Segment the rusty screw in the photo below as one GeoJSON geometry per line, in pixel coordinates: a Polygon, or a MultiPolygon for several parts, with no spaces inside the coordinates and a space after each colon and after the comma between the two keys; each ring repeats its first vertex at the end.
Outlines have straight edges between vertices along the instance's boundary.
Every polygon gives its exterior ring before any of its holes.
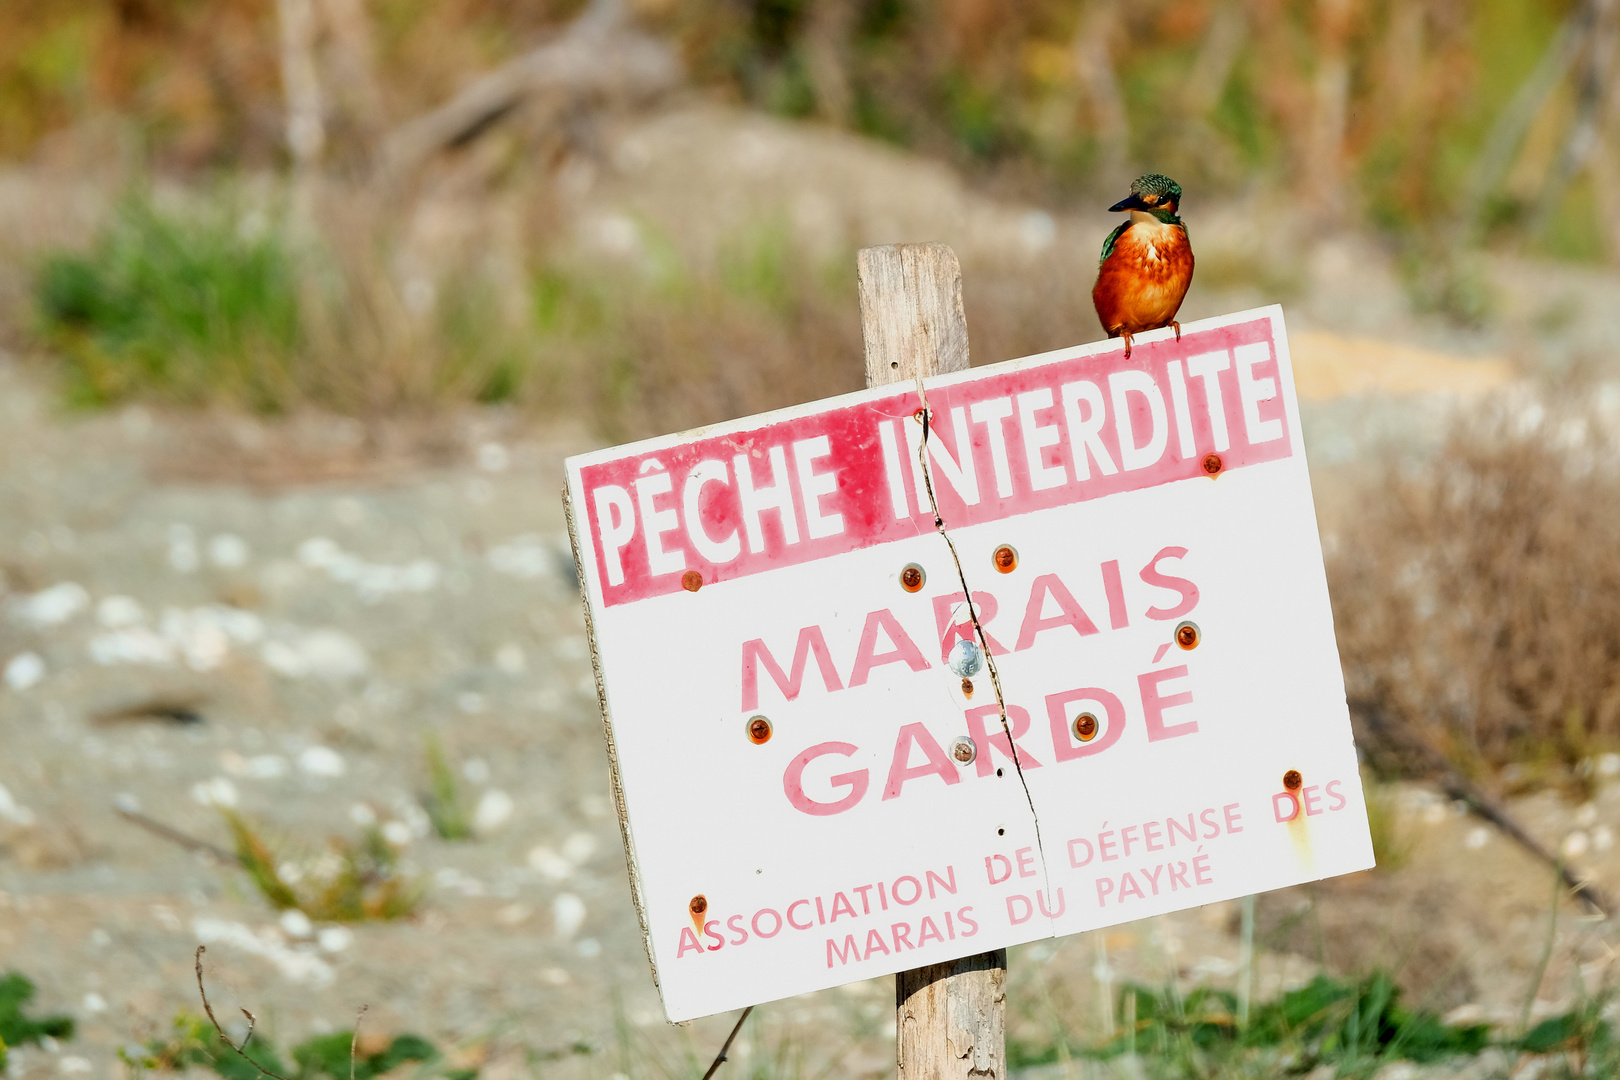
{"type": "Polygon", "coordinates": [[[1074,721],[1073,728],[1076,737],[1082,742],[1089,742],[1096,736],[1099,726],[1098,721],[1093,713],[1081,713],[1074,721]]]}
{"type": "Polygon", "coordinates": [[[920,407],[913,413],[913,419],[919,422],[923,422],[925,415],[925,409],[920,407]]]}
{"type": "Polygon", "coordinates": [[[962,692],[965,698],[971,699],[974,692],[974,686],[971,678],[963,678],[961,685],[962,692]]]}
{"type": "Polygon", "coordinates": [[[1018,552],[1010,545],[1001,545],[995,549],[992,557],[993,563],[997,571],[1004,574],[1012,572],[1018,566],[1018,552]]]}
{"type": "Polygon", "coordinates": [[[1223,468],[1223,463],[1221,457],[1217,454],[1211,453],[1205,455],[1202,460],[1202,467],[1204,472],[1210,476],[1215,476],[1221,472],[1223,468]]]}
{"type": "Polygon", "coordinates": [[[762,745],[771,739],[773,729],[770,721],[762,715],[757,715],[748,720],[747,729],[749,740],[757,745],[762,745]]]}
{"type": "Polygon", "coordinates": [[[702,576],[698,571],[692,570],[688,570],[683,573],[681,580],[682,587],[687,591],[696,593],[702,586],[703,582],[702,576]]]}
{"type": "Polygon", "coordinates": [[[975,742],[967,736],[962,736],[953,741],[951,749],[952,755],[956,761],[962,764],[969,764],[975,760],[977,750],[975,742]]]}
{"type": "Polygon", "coordinates": [[[1303,780],[1302,775],[1299,770],[1290,769],[1283,774],[1283,785],[1286,790],[1290,792],[1297,792],[1302,786],[1303,780]]]}
{"type": "Polygon", "coordinates": [[[1174,637],[1177,644],[1183,650],[1191,650],[1197,647],[1201,639],[1200,631],[1197,625],[1190,621],[1183,621],[1175,628],[1174,637]]]}
{"type": "Polygon", "coordinates": [[[708,902],[704,895],[700,894],[693,897],[689,903],[689,910],[692,915],[698,917],[702,916],[708,910],[708,902]]]}
{"type": "Polygon", "coordinates": [[[926,578],[925,572],[918,564],[912,563],[904,567],[900,575],[901,587],[908,592],[915,593],[923,588],[926,578]]]}

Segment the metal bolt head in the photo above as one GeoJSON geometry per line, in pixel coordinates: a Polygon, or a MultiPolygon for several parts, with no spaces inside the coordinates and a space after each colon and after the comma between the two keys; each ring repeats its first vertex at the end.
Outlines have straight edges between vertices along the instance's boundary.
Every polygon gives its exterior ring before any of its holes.
{"type": "Polygon", "coordinates": [[[1299,770],[1290,769],[1283,774],[1283,785],[1286,790],[1290,792],[1298,791],[1302,786],[1303,780],[1302,775],[1299,770]]]}
{"type": "Polygon", "coordinates": [[[966,736],[960,736],[951,743],[951,756],[960,764],[970,764],[975,760],[977,752],[976,744],[972,739],[966,736]]]}
{"type": "Polygon", "coordinates": [[[1201,634],[1198,625],[1191,621],[1183,621],[1176,626],[1174,633],[1174,638],[1178,646],[1184,650],[1191,650],[1197,647],[1201,639],[1201,634]]]}
{"type": "Polygon", "coordinates": [[[1203,470],[1207,475],[1214,476],[1221,472],[1224,466],[1221,457],[1217,454],[1211,453],[1205,455],[1202,460],[1202,466],[1203,470]]]}
{"type": "Polygon", "coordinates": [[[698,571],[692,570],[688,570],[683,573],[681,580],[682,587],[687,591],[696,593],[702,586],[703,582],[702,576],[698,571]]]}
{"type": "Polygon", "coordinates": [[[693,897],[689,903],[689,910],[692,915],[697,916],[703,915],[708,910],[708,902],[704,895],[700,894],[693,897]]]}
{"type": "Polygon", "coordinates": [[[1012,572],[1018,566],[1018,554],[1015,548],[1010,545],[999,545],[992,554],[992,561],[996,570],[1003,574],[1012,572]]]}
{"type": "Polygon", "coordinates": [[[756,745],[762,745],[770,740],[773,730],[771,722],[764,715],[756,715],[747,722],[747,731],[750,741],[756,745]]]}
{"type": "Polygon", "coordinates": [[[960,638],[953,644],[946,661],[948,668],[959,677],[967,679],[977,674],[983,667],[983,653],[977,642],[967,638],[960,638]]]}
{"type": "Polygon", "coordinates": [[[908,592],[915,593],[922,589],[926,580],[926,573],[920,565],[912,563],[906,565],[902,570],[900,576],[900,582],[903,589],[908,592]]]}
{"type": "Polygon", "coordinates": [[[1082,742],[1088,742],[1095,738],[1099,730],[1099,722],[1094,714],[1088,712],[1079,714],[1073,724],[1073,731],[1078,740],[1082,742]]]}

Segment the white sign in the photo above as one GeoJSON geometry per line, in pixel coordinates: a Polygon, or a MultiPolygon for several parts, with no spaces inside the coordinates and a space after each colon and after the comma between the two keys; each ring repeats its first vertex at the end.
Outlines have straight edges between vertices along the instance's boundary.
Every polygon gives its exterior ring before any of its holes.
{"type": "Polygon", "coordinates": [[[917,386],[898,384],[568,460],[568,495],[595,644],[633,886],[667,1015],[676,1021],[1051,936],[1064,935],[1373,866],[1280,308],[1268,308],[1138,337],[1130,360],[1113,340],[926,380],[927,422],[917,386]],[[991,655],[980,652],[969,595],[991,655]]]}

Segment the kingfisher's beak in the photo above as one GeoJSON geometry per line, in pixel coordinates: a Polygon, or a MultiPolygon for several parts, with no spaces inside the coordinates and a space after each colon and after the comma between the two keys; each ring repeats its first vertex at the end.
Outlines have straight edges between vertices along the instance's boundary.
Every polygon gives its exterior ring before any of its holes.
{"type": "Polygon", "coordinates": [[[1118,202],[1109,208],[1109,212],[1120,212],[1130,210],[1145,210],[1150,209],[1137,194],[1133,193],[1126,198],[1118,202]]]}

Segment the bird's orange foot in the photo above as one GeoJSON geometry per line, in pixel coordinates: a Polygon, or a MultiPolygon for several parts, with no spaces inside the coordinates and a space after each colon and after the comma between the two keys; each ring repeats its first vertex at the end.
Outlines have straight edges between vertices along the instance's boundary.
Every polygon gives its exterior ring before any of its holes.
{"type": "Polygon", "coordinates": [[[1128,360],[1131,356],[1132,348],[1133,335],[1127,332],[1122,332],[1120,335],[1124,341],[1125,347],[1124,358],[1128,360]]]}
{"type": "Polygon", "coordinates": [[[1178,343],[1181,338],[1181,328],[1178,321],[1172,320],[1170,324],[1174,328],[1175,334],[1175,339],[1178,343]]]}

